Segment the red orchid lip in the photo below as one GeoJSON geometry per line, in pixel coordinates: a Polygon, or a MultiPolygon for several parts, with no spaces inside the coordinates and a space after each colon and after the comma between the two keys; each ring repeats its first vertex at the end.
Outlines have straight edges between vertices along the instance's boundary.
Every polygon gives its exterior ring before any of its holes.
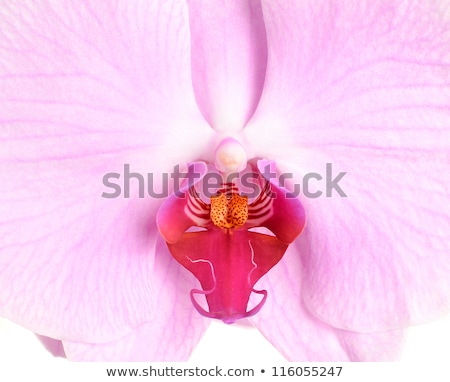
{"type": "Polygon", "coordinates": [[[254,289],[256,282],[281,260],[290,243],[301,233],[305,225],[305,215],[303,206],[298,199],[289,198],[289,192],[285,189],[277,186],[272,179],[266,179],[261,169],[267,165],[274,168],[275,164],[265,160],[251,160],[248,165],[260,180],[262,193],[249,204],[245,223],[238,226],[232,224],[225,226],[218,226],[215,220],[211,218],[211,204],[206,203],[197,195],[196,186],[200,185],[207,172],[207,166],[201,162],[192,163],[188,170],[202,173],[195,183],[181,189],[184,195],[172,195],[163,204],[158,212],[157,223],[161,234],[164,238],[173,257],[199,280],[202,289],[192,289],[190,293],[192,303],[199,313],[206,317],[220,319],[226,323],[232,323],[239,319],[254,315],[261,309],[267,298],[267,291],[254,289]],[[261,294],[262,298],[254,307],[249,308],[249,299],[252,293],[261,294]],[[196,300],[195,295],[204,295],[208,306],[208,311],[196,300]],[[271,231],[273,235],[256,232],[250,229],[263,227],[271,231]],[[205,229],[198,232],[186,232],[192,226],[201,227],[205,229]]]}
{"type": "MultiPolygon", "coordinates": [[[[218,305],[214,297],[217,287],[217,280],[215,276],[214,267],[210,261],[204,260],[193,260],[189,258],[192,263],[205,263],[211,266],[211,273],[214,284],[211,289],[207,290],[192,289],[190,293],[191,300],[194,306],[202,315],[206,317],[220,319],[229,325],[240,319],[252,316],[259,312],[267,298],[267,291],[263,290],[256,290],[251,287],[251,281],[250,277],[254,269],[256,269],[256,263],[254,268],[250,271],[249,276],[246,284],[251,288],[251,292],[263,295],[261,301],[252,308],[244,313],[241,312],[243,311],[225,310],[224,309],[213,312],[205,310],[195,299],[195,294],[204,295],[209,303],[210,307],[214,305],[218,305]]],[[[253,250],[249,240],[249,247],[253,250]]],[[[254,260],[253,256],[252,261],[254,260]]]]}

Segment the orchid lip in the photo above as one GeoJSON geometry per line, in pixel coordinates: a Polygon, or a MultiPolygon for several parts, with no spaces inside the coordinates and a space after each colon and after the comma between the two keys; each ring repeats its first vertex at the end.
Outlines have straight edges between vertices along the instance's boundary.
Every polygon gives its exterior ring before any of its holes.
{"type": "Polygon", "coordinates": [[[201,260],[193,260],[188,257],[188,260],[193,263],[200,262],[206,263],[210,266],[211,274],[214,284],[211,289],[207,290],[192,289],[190,293],[191,302],[198,312],[202,315],[209,318],[221,319],[224,323],[231,324],[240,319],[250,317],[258,313],[265,303],[268,295],[267,290],[255,290],[251,284],[251,274],[257,266],[253,259],[254,257],[254,252],[250,240],[248,243],[251,250],[252,258],[252,262],[255,266],[250,271],[247,278],[248,285],[253,293],[259,294],[263,295],[262,300],[251,309],[246,312],[225,310],[212,312],[204,309],[195,299],[195,294],[203,295],[206,297],[214,293],[217,287],[217,282],[213,265],[210,261],[199,259],[201,260]]]}

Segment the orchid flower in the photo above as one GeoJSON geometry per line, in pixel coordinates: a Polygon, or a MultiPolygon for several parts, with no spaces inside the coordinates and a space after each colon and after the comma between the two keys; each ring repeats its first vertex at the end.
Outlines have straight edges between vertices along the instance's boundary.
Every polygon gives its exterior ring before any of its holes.
{"type": "Polygon", "coordinates": [[[72,360],[186,360],[214,317],[229,322],[247,319],[289,360],[390,360],[399,357],[406,327],[436,318],[450,311],[449,205],[448,200],[450,153],[450,25],[446,1],[272,1],[268,0],[192,1],[65,1],[3,2],[0,6],[0,175],[2,187],[0,209],[0,314],[40,335],[48,347],[72,360]],[[135,174],[152,174],[152,189],[163,189],[165,176],[177,165],[201,175],[192,182],[186,182],[165,199],[140,196],[140,183],[134,178],[128,197],[107,198],[102,180],[107,173],[121,173],[127,163],[135,174]],[[344,173],[345,195],[287,197],[311,173],[325,175],[327,163],[344,173]],[[252,198],[241,198],[241,184],[227,184],[226,176],[232,172],[252,174],[261,190],[252,198]],[[215,195],[203,195],[201,190],[208,173],[224,178],[215,195]],[[270,167],[278,178],[266,179],[263,168],[270,167]],[[281,184],[281,174],[292,174],[289,184],[281,184]]]}

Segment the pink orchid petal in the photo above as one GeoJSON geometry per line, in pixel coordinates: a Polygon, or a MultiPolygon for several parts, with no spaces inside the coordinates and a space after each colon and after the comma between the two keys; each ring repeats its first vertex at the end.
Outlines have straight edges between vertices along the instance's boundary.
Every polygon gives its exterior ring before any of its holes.
{"type": "Polygon", "coordinates": [[[303,263],[302,274],[297,277],[302,281],[304,304],[313,315],[335,327],[362,332],[395,329],[435,318],[450,310],[450,258],[449,254],[450,208],[448,201],[450,136],[449,132],[450,98],[448,39],[449,22],[444,15],[442,2],[412,2],[378,0],[369,2],[353,1],[342,3],[305,1],[263,2],[269,53],[267,79],[259,107],[245,131],[247,141],[259,147],[254,154],[277,159],[278,165],[295,172],[297,184],[307,173],[316,172],[324,177],[310,184],[324,193],[318,198],[301,198],[309,220],[306,229],[296,244],[303,263]],[[334,189],[331,197],[325,197],[326,162],[333,165],[332,179],[342,171],[347,173],[340,183],[348,197],[340,197],[334,189]],[[276,129],[278,134],[265,134],[276,129]]]}
{"type": "MultiPolygon", "coordinates": [[[[130,198],[102,198],[102,192],[109,191],[102,183],[103,175],[111,171],[123,174],[124,164],[129,163],[133,172],[153,173],[155,188],[162,187],[161,173],[172,171],[166,166],[192,160],[192,152],[207,147],[210,130],[198,111],[191,84],[189,27],[187,9],[182,1],[169,4],[163,1],[144,3],[117,2],[83,3],[66,1],[56,3],[19,1],[2,5],[0,12],[1,38],[0,47],[0,127],[0,179],[3,189],[0,198],[0,314],[42,335],[67,341],[107,342],[119,339],[157,316],[170,327],[174,315],[172,310],[162,309],[156,293],[164,289],[184,290],[179,301],[190,292],[182,278],[174,277],[175,271],[160,279],[162,260],[155,259],[157,229],[154,222],[159,200],[137,197],[140,192],[136,178],[131,180],[130,198]]],[[[188,322],[194,339],[204,330],[201,316],[190,320],[191,312],[188,308],[177,311],[177,319],[188,322]]],[[[153,339],[144,339],[152,349],[162,345],[153,339]]]]}
{"type": "MultiPolygon", "coordinates": [[[[74,361],[93,362],[91,361],[108,362],[143,362],[147,361],[158,362],[168,361],[175,362],[187,361],[188,357],[193,349],[193,344],[197,343],[199,339],[199,331],[188,332],[185,329],[186,323],[184,314],[182,320],[178,322],[176,327],[167,325],[167,320],[156,325],[152,323],[147,323],[136,329],[125,337],[111,343],[101,344],[78,343],[74,342],[64,341],[64,348],[69,358],[74,361]]],[[[199,315],[191,307],[190,311],[192,314],[199,315]]],[[[171,313],[177,318],[178,310],[171,313]]]]}
{"type": "Polygon", "coordinates": [[[229,1],[209,0],[188,0],[192,39],[192,75],[195,94],[200,109],[205,118],[215,130],[228,132],[241,130],[250,118],[257,106],[264,82],[267,54],[266,38],[260,0],[233,0],[229,1]]]}
{"type": "Polygon", "coordinates": [[[251,321],[274,346],[290,361],[307,361],[312,362],[329,361],[391,361],[398,360],[404,344],[404,332],[400,330],[375,333],[357,333],[334,328],[311,315],[302,301],[303,291],[297,275],[302,273],[301,258],[295,249],[289,248],[280,263],[276,266],[258,283],[256,287],[267,289],[269,293],[265,307],[257,315],[250,318],[251,321]]]}
{"type": "Polygon", "coordinates": [[[66,358],[66,354],[64,350],[63,344],[61,340],[54,339],[49,337],[38,335],[37,336],[40,341],[49,352],[55,357],[57,357],[66,358]]]}
{"type": "Polygon", "coordinates": [[[193,309],[187,293],[184,286],[194,284],[194,278],[183,269],[171,256],[164,241],[160,238],[158,242],[155,260],[160,271],[153,276],[157,279],[155,283],[158,287],[153,292],[155,303],[154,314],[150,321],[134,329],[131,333],[116,341],[94,344],[78,342],[64,341],[64,347],[69,359],[79,361],[154,361],[186,361],[209,323],[203,319],[199,321],[199,314],[193,309]]]}

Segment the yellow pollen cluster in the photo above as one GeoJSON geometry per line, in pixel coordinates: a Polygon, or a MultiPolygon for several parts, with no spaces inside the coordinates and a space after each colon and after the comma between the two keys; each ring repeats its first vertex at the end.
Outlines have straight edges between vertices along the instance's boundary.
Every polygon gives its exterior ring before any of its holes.
{"type": "Polygon", "coordinates": [[[217,227],[230,229],[244,225],[248,217],[248,199],[246,196],[242,197],[237,194],[233,194],[232,196],[227,198],[223,193],[217,196],[212,196],[210,200],[211,202],[210,216],[213,223],[217,227]]]}

